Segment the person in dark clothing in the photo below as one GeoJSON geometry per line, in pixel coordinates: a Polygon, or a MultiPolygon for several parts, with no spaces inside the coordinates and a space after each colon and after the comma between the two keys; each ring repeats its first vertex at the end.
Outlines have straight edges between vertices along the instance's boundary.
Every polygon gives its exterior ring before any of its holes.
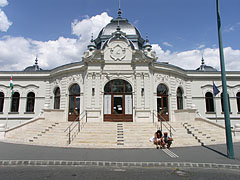
{"type": "Polygon", "coordinates": [[[157,130],[154,134],[154,140],[153,141],[157,148],[158,149],[162,147],[163,145],[163,138],[161,130],[157,130]]]}
{"type": "Polygon", "coordinates": [[[163,141],[162,145],[164,149],[165,148],[167,144],[167,148],[169,149],[172,143],[173,139],[172,137],[168,136],[168,133],[166,132],[164,132],[163,141]]]}

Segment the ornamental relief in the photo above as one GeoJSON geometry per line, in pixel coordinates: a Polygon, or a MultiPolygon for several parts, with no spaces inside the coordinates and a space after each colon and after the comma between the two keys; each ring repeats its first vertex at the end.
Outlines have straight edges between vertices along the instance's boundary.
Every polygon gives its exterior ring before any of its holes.
{"type": "Polygon", "coordinates": [[[115,61],[122,61],[126,56],[126,48],[121,47],[120,45],[116,45],[115,47],[111,48],[110,49],[110,57],[115,61]]]}
{"type": "Polygon", "coordinates": [[[167,75],[155,74],[154,76],[155,82],[160,82],[158,81],[163,82],[168,82],[169,80],[169,76],[167,75]]]}

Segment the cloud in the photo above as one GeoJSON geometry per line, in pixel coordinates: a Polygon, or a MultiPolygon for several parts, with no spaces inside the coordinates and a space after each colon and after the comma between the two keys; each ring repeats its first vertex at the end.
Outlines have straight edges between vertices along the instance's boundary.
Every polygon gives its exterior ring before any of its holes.
{"type": "Polygon", "coordinates": [[[8,5],[8,0],[0,0],[0,7],[4,7],[8,5]]]}
{"type": "MultiPolygon", "coordinates": [[[[14,70],[22,70],[29,66],[34,64],[35,57],[38,56],[40,67],[46,70],[50,69],[73,62],[79,62],[90,41],[91,34],[93,31],[95,39],[99,31],[112,19],[107,13],[103,13],[92,17],[86,17],[81,20],[74,20],[72,24],[72,33],[76,35],[76,38],[70,38],[60,37],[56,40],[42,41],[38,41],[21,37],[17,37],[5,36],[0,39],[0,71],[7,70],[11,71],[14,70]]],[[[156,52],[158,57],[158,61],[163,62],[169,62],[169,63],[180,67],[184,69],[189,69],[193,70],[199,67],[201,63],[202,54],[204,54],[205,63],[218,69],[219,69],[219,52],[217,47],[206,48],[203,44],[196,49],[180,52],[172,52],[169,50],[163,50],[159,44],[152,44],[153,48],[156,52]]],[[[226,70],[240,70],[240,49],[233,49],[229,47],[224,48],[226,70]]]]}
{"type": "MultiPolygon", "coordinates": [[[[160,62],[169,62],[169,64],[172,64],[180,67],[184,69],[192,70],[196,69],[200,66],[201,62],[202,54],[204,54],[205,64],[213,67],[219,70],[220,69],[220,65],[219,52],[218,48],[210,48],[200,49],[202,50],[197,49],[180,52],[170,52],[169,50],[165,51],[163,51],[161,47],[157,44],[154,44],[153,47],[157,54],[159,63],[160,62]]],[[[224,51],[226,70],[235,71],[239,71],[240,69],[240,50],[235,50],[230,47],[226,47],[225,49],[224,47],[224,51]]]]}
{"type": "Polygon", "coordinates": [[[38,41],[21,37],[16,37],[6,36],[0,39],[0,70],[22,70],[29,66],[34,64],[34,60],[37,54],[39,60],[39,64],[42,69],[51,69],[61,65],[73,62],[80,61],[83,54],[86,49],[88,44],[90,43],[91,33],[94,33],[95,38],[100,31],[112,18],[105,12],[101,14],[94,16],[90,18],[86,16],[82,21],[75,20],[72,24],[72,32],[79,37],[77,38],[68,38],[60,37],[54,41],[38,41]]]}
{"type": "MultiPolygon", "coordinates": [[[[8,32],[7,31],[12,24],[13,23],[9,21],[5,13],[0,8],[0,31],[4,32],[8,32]]],[[[8,1],[6,0],[0,0],[0,7],[6,7],[4,6],[8,5],[8,1]]]]}
{"type": "Polygon", "coordinates": [[[173,45],[167,42],[163,42],[163,45],[170,47],[173,47],[173,45]]]}
{"type": "Polygon", "coordinates": [[[13,23],[9,21],[5,13],[0,9],[0,31],[4,32],[8,32],[7,31],[12,24],[13,23]]]}
{"type": "Polygon", "coordinates": [[[240,22],[238,22],[232,25],[228,25],[228,26],[224,28],[224,32],[232,32],[240,29],[240,22]]]}
{"type": "Polygon", "coordinates": [[[80,38],[80,40],[85,41],[91,37],[91,35],[92,33],[94,37],[96,37],[102,28],[108,24],[112,18],[113,17],[107,16],[109,15],[105,12],[103,12],[103,13],[99,15],[93,16],[90,19],[88,16],[84,19],[80,21],[76,19],[72,22],[72,33],[80,38]]]}

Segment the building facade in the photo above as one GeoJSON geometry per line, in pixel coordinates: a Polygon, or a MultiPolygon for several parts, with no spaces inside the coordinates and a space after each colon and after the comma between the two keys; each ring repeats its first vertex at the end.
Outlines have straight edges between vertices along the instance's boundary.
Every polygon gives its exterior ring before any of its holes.
{"type": "MultiPolygon", "coordinates": [[[[39,115],[42,110],[49,110],[56,111],[60,110],[65,121],[73,121],[83,114],[87,112],[88,122],[147,122],[151,123],[156,121],[160,118],[167,121],[175,121],[179,113],[193,109],[196,109],[202,116],[218,122],[223,123],[224,116],[223,111],[221,94],[222,90],[221,83],[221,73],[213,68],[204,64],[204,59],[201,65],[197,70],[185,70],[176,66],[158,60],[147,37],[145,41],[141,36],[137,28],[128,22],[128,20],[121,17],[121,12],[119,16],[103,28],[95,40],[92,39],[87,49],[82,58],[77,62],[64,65],[51,70],[43,70],[38,66],[37,59],[35,65],[28,67],[23,71],[4,71],[0,72],[0,122],[4,123],[8,121],[9,126],[13,126],[28,120],[39,115]],[[11,74],[13,78],[14,88],[14,92],[11,97],[9,82],[11,74]],[[213,80],[220,91],[220,93],[215,97],[213,91],[213,80]]],[[[227,72],[227,79],[230,109],[230,114],[233,124],[240,121],[240,71],[235,72],[227,72]]]]}

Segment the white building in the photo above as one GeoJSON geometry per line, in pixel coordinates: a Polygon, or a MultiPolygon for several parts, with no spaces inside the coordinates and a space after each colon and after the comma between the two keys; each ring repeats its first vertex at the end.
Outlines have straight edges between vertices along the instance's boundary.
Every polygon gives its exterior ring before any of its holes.
{"type": "MultiPolygon", "coordinates": [[[[196,70],[185,70],[170,64],[161,62],[161,59],[157,59],[155,52],[153,51],[148,39],[144,40],[141,36],[137,28],[121,17],[121,13],[119,10],[119,16],[103,28],[96,39],[92,40],[82,58],[79,58],[79,62],[64,65],[51,70],[43,70],[38,66],[37,59],[35,65],[28,67],[23,71],[0,71],[0,124],[5,123],[8,118],[8,126],[13,126],[30,119],[39,115],[42,109],[54,113],[59,112],[64,121],[73,121],[82,113],[87,112],[88,122],[120,121],[139,122],[152,122],[157,121],[157,113],[162,114],[159,117],[165,120],[174,121],[180,117],[180,114],[188,113],[195,108],[203,116],[216,122],[216,116],[219,123],[223,123],[224,116],[221,101],[221,94],[222,90],[221,81],[221,73],[213,68],[205,65],[203,59],[201,66],[196,70]],[[13,76],[14,88],[14,94],[11,98],[9,82],[11,74],[13,76]],[[213,90],[213,80],[220,91],[214,101],[213,90]]],[[[227,72],[227,79],[232,125],[240,120],[240,71],[235,72],[227,72]]]]}

